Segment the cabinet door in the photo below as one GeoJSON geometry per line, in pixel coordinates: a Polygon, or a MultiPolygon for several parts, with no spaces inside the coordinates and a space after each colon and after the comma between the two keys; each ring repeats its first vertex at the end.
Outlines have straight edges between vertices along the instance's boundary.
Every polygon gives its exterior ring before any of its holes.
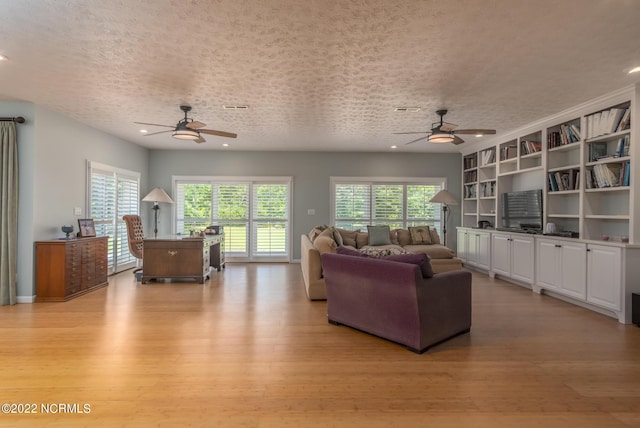
{"type": "Polygon", "coordinates": [[[558,248],[555,246],[559,244],[554,240],[538,239],[537,244],[536,283],[539,287],[551,290],[558,290],[559,275],[558,268],[559,265],[558,248]]]}
{"type": "Polygon", "coordinates": [[[621,310],[622,264],[622,250],[619,248],[596,245],[589,245],[588,249],[587,264],[587,300],[593,304],[617,311],[621,310]]]}
{"type": "Polygon", "coordinates": [[[476,265],[478,258],[478,234],[472,231],[467,234],[467,261],[469,264],[476,265]]]}
{"type": "Polygon", "coordinates": [[[581,243],[572,243],[564,241],[559,241],[561,257],[560,255],[561,271],[560,287],[562,293],[578,299],[586,300],[586,245],[581,243]]]}
{"type": "Polygon", "coordinates": [[[467,230],[457,230],[457,257],[461,259],[462,261],[466,261],[467,257],[467,230]]]}
{"type": "Polygon", "coordinates": [[[511,276],[512,278],[532,284],[534,277],[534,239],[531,237],[515,235],[511,235],[511,246],[512,250],[511,263],[511,276]]]}
{"type": "Polygon", "coordinates": [[[511,243],[509,235],[496,234],[492,234],[491,251],[492,252],[491,259],[491,268],[494,273],[510,276],[511,254],[511,243]]]}
{"type": "Polygon", "coordinates": [[[478,238],[477,243],[478,247],[477,256],[477,266],[487,270],[491,269],[490,268],[490,262],[491,258],[490,247],[490,235],[487,233],[478,233],[478,238]]]}

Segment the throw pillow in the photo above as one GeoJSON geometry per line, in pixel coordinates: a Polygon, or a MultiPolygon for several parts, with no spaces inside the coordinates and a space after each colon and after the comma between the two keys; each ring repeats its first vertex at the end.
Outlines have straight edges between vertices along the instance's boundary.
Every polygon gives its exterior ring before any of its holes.
{"type": "Polygon", "coordinates": [[[432,243],[433,244],[441,244],[441,243],[437,230],[434,228],[430,228],[430,235],[432,243]]]}
{"type": "Polygon", "coordinates": [[[368,234],[363,232],[357,232],[356,235],[356,248],[361,248],[367,245],[368,245],[368,234]]]}
{"type": "Polygon", "coordinates": [[[372,246],[383,245],[391,245],[390,234],[390,230],[389,226],[367,226],[369,238],[368,245],[372,246]]]}
{"type": "Polygon", "coordinates": [[[411,237],[409,231],[405,229],[396,229],[396,231],[398,239],[398,244],[402,246],[408,245],[411,244],[411,237]]]}
{"type": "Polygon", "coordinates": [[[349,246],[356,247],[356,234],[358,230],[353,231],[340,228],[336,228],[336,229],[341,236],[341,237],[343,241],[343,245],[347,245],[349,246]]]}
{"type": "Polygon", "coordinates": [[[390,245],[386,246],[367,246],[363,248],[358,250],[362,253],[371,257],[375,257],[377,258],[385,256],[405,254],[409,253],[405,249],[401,247],[397,247],[390,245]]]}
{"type": "Polygon", "coordinates": [[[430,244],[432,243],[430,234],[429,230],[429,226],[421,226],[419,227],[409,227],[409,232],[411,236],[411,240],[412,244],[416,245],[421,244],[430,244]]]}
{"type": "Polygon", "coordinates": [[[398,238],[398,229],[393,229],[395,230],[391,230],[390,235],[390,239],[392,244],[396,245],[400,245],[398,238]]]}
{"type": "Polygon", "coordinates": [[[325,225],[320,225],[315,227],[309,232],[308,236],[312,243],[318,236],[319,236],[321,232],[325,230],[328,227],[325,225]]]}
{"type": "Polygon", "coordinates": [[[315,239],[314,243],[314,247],[318,250],[320,254],[327,253],[336,253],[336,243],[331,236],[324,235],[320,235],[315,239]]]}
{"type": "Polygon", "coordinates": [[[333,238],[336,243],[337,246],[341,246],[344,245],[343,238],[342,240],[342,236],[339,232],[335,227],[331,226],[329,228],[332,234],[333,238]]]}

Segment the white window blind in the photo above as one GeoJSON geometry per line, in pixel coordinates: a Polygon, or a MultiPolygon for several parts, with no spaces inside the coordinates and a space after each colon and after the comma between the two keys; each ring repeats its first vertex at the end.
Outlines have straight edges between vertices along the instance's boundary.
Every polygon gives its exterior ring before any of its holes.
{"type": "Polygon", "coordinates": [[[441,214],[440,205],[428,202],[436,193],[444,187],[444,179],[435,178],[415,179],[416,183],[402,179],[391,181],[378,180],[374,178],[332,178],[332,223],[339,227],[352,230],[359,229],[366,229],[366,225],[389,225],[391,229],[422,225],[430,225],[440,231],[441,227],[441,214]]]}
{"type": "Polygon", "coordinates": [[[190,229],[200,230],[209,225],[220,225],[224,227],[226,256],[230,258],[243,259],[252,259],[271,258],[288,259],[289,253],[290,178],[279,179],[274,182],[267,182],[263,180],[235,178],[231,179],[222,179],[214,177],[197,180],[186,178],[174,178],[176,199],[176,232],[188,234],[190,229]]]}
{"type": "Polygon", "coordinates": [[[125,214],[139,214],[139,173],[120,169],[90,161],[88,165],[88,216],[94,220],[97,236],[109,236],[108,247],[108,268],[111,273],[126,269],[135,265],[136,260],[129,252],[126,228],[122,218],[125,214]]]}

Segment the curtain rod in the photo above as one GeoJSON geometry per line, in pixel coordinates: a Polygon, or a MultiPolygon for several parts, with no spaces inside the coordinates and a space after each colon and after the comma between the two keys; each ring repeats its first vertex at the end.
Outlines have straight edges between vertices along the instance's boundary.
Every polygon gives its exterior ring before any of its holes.
{"type": "Polygon", "coordinates": [[[25,119],[22,117],[0,117],[0,121],[8,121],[12,122],[21,123],[19,124],[25,123],[25,119]]]}

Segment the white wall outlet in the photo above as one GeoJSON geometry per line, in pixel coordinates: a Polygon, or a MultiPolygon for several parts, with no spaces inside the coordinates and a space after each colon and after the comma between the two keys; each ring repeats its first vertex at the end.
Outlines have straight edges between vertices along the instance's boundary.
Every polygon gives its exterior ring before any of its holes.
{"type": "Polygon", "coordinates": [[[73,212],[73,213],[75,216],[79,216],[82,215],[82,211],[80,207],[74,207],[73,212]]]}
{"type": "Polygon", "coordinates": [[[308,215],[315,215],[315,209],[308,209],[308,212],[307,210],[308,215]]]}

